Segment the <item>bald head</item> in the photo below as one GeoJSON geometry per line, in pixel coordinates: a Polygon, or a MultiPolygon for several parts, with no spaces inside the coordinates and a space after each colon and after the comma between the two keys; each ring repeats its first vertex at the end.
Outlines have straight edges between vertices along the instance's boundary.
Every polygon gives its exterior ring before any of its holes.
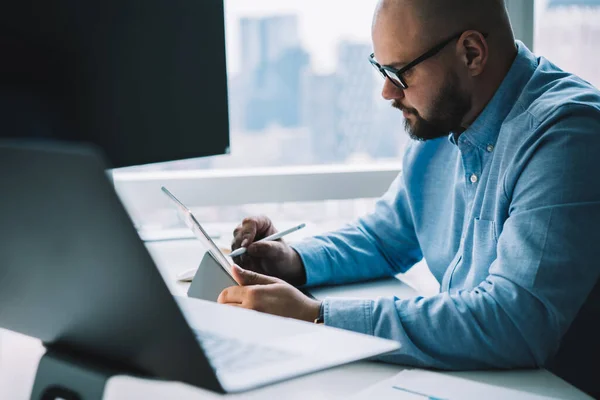
{"type": "Polygon", "coordinates": [[[441,137],[451,132],[460,132],[468,127],[490,100],[509,70],[516,55],[517,49],[504,0],[380,0],[375,13],[372,30],[374,57],[385,76],[382,97],[392,101],[393,106],[403,111],[408,130],[414,138],[425,140],[441,137]],[[396,69],[396,84],[390,75],[396,69]]]}
{"type": "Polygon", "coordinates": [[[512,31],[504,0],[381,0],[376,11],[376,19],[380,16],[386,15],[392,17],[401,13],[405,16],[409,15],[418,30],[421,37],[426,38],[430,36],[443,36],[470,29],[482,32],[493,33],[497,37],[507,37],[513,42],[512,31]]]}

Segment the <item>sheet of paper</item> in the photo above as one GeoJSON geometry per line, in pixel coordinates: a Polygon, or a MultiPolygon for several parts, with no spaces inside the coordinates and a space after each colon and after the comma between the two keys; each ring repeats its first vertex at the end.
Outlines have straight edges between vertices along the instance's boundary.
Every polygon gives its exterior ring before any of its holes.
{"type": "Polygon", "coordinates": [[[459,378],[440,373],[421,370],[406,370],[391,378],[380,382],[358,393],[352,400],[384,400],[388,399],[407,400],[478,400],[482,399],[491,400],[533,400],[548,399],[550,398],[529,393],[459,378]]]}

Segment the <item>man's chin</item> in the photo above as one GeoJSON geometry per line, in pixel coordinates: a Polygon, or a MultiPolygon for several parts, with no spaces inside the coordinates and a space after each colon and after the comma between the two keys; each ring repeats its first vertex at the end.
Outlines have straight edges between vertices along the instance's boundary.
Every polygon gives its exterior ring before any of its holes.
{"type": "Polygon", "coordinates": [[[420,141],[424,141],[425,140],[420,134],[420,130],[418,126],[418,121],[413,119],[405,118],[404,123],[405,130],[406,132],[412,140],[420,141]]]}
{"type": "Polygon", "coordinates": [[[427,130],[428,126],[423,126],[418,119],[411,119],[405,118],[405,130],[409,136],[412,140],[419,141],[423,142],[431,140],[438,139],[442,137],[445,137],[449,134],[433,129],[428,129],[427,130]]]}

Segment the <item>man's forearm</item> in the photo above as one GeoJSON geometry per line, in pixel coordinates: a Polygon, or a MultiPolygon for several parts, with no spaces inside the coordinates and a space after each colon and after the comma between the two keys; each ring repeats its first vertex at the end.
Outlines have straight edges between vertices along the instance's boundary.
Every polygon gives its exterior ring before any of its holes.
{"type": "Polygon", "coordinates": [[[301,257],[306,275],[306,285],[310,286],[326,284],[341,284],[362,281],[392,275],[406,271],[423,258],[413,225],[410,208],[402,175],[400,174],[377,203],[374,211],[353,224],[344,227],[336,231],[315,237],[292,246],[301,257]]]}
{"type": "Polygon", "coordinates": [[[382,298],[375,300],[365,300],[325,299],[324,304],[324,320],[326,325],[395,340],[403,344],[399,350],[383,357],[383,361],[413,366],[454,370],[470,369],[533,367],[542,365],[555,350],[560,340],[560,329],[552,320],[544,305],[524,290],[517,290],[508,282],[485,282],[479,288],[454,294],[444,293],[428,298],[401,299],[393,298],[382,298]]]}
{"type": "Polygon", "coordinates": [[[405,271],[421,259],[421,254],[419,250],[411,252],[408,248],[404,251],[406,264],[395,263],[387,257],[377,238],[372,236],[360,225],[349,225],[339,230],[291,245],[301,257],[305,275],[305,285],[310,286],[329,284],[344,284],[391,276],[405,271]]]}

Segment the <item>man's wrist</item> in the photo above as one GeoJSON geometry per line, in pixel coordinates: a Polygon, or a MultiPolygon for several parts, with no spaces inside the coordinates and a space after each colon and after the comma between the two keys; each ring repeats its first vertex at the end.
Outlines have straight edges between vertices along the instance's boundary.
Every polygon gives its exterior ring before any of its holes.
{"type": "Polygon", "coordinates": [[[316,322],[320,315],[321,309],[321,305],[322,301],[313,299],[307,298],[307,306],[308,307],[304,308],[303,315],[299,319],[309,322],[316,322]]]}
{"type": "Polygon", "coordinates": [[[324,324],[324,303],[322,300],[320,303],[319,312],[318,316],[314,321],[315,324],[324,324]]]}

